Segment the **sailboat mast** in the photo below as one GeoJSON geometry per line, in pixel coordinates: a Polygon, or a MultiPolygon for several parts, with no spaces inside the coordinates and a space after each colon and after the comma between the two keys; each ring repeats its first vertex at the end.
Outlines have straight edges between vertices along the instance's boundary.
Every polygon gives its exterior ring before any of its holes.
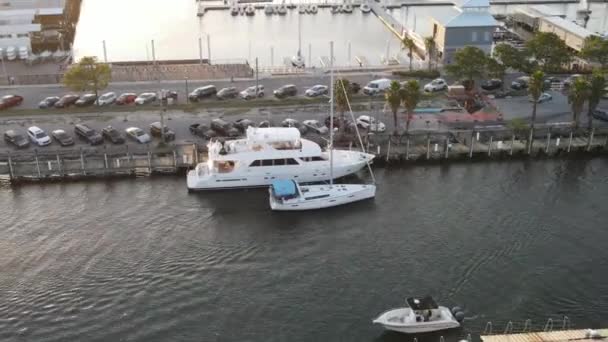
{"type": "Polygon", "coordinates": [[[330,88],[329,86],[330,92],[330,185],[333,185],[333,146],[334,124],[334,85],[333,62],[334,59],[333,54],[333,41],[330,41],[330,88]]]}
{"type": "Polygon", "coordinates": [[[301,56],[301,17],[302,15],[298,13],[298,56],[301,56]]]}

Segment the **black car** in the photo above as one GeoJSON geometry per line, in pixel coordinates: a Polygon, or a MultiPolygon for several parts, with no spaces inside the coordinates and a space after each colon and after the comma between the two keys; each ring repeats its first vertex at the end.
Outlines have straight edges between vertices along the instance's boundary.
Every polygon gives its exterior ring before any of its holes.
{"type": "Polygon", "coordinates": [[[76,124],[74,130],[76,135],[77,135],[92,145],[97,145],[103,143],[103,139],[102,135],[87,125],[85,124],[76,124]]]}
{"type": "Polygon", "coordinates": [[[108,126],[102,129],[102,136],[109,141],[114,144],[122,144],[125,142],[125,138],[122,135],[118,130],[111,126],[108,126]]]}
{"type": "Polygon", "coordinates": [[[24,148],[29,146],[29,141],[26,137],[26,136],[14,130],[9,130],[4,133],[4,138],[6,142],[11,144],[19,148],[24,148]]]}
{"type": "Polygon", "coordinates": [[[211,121],[210,128],[213,130],[219,135],[221,136],[225,136],[234,137],[240,135],[240,131],[234,127],[233,127],[231,123],[228,122],[221,119],[214,119],[211,121]]]}
{"type": "MultiPolygon", "coordinates": [[[[155,122],[151,124],[150,125],[150,134],[155,137],[162,137],[161,123],[159,122],[155,122]]],[[[171,131],[165,124],[164,129],[164,136],[166,141],[170,141],[175,140],[175,132],[171,131]]]]}
{"type": "Polygon", "coordinates": [[[196,123],[189,126],[190,133],[196,136],[197,136],[208,139],[212,138],[217,136],[217,133],[213,130],[206,126],[198,123],[196,123]]]}
{"type": "Polygon", "coordinates": [[[221,100],[226,99],[232,98],[236,98],[238,96],[238,92],[236,88],[234,87],[229,87],[221,89],[218,93],[217,91],[216,97],[221,100]]]}
{"type": "Polygon", "coordinates": [[[169,104],[169,99],[171,99],[173,103],[177,102],[178,97],[178,93],[177,92],[173,90],[168,90],[165,89],[161,90],[162,97],[161,99],[164,105],[165,104],[169,104]]]}
{"type": "Polygon", "coordinates": [[[74,94],[67,94],[69,95],[64,95],[61,99],[54,104],[55,109],[56,108],[64,108],[74,104],[79,98],[79,96],[74,94]]]}
{"type": "Polygon", "coordinates": [[[61,129],[58,129],[51,132],[51,134],[52,138],[58,142],[61,146],[69,146],[74,145],[74,141],[72,137],[65,131],[61,129]]]}
{"type": "Polygon", "coordinates": [[[524,76],[518,78],[511,83],[511,88],[515,90],[518,90],[527,89],[529,84],[530,78],[526,76],[524,76]]]}
{"type": "Polygon", "coordinates": [[[599,120],[608,122],[608,113],[605,111],[595,109],[592,113],[592,117],[599,120]]]}
{"type": "Polygon", "coordinates": [[[197,88],[188,95],[189,100],[195,102],[196,102],[205,98],[213,97],[217,94],[217,90],[215,86],[213,85],[210,85],[198,88],[197,88]]]}
{"type": "Polygon", "coordinates": [[[352,94],[356,94],[360,91],[361,87],[359,83],[353,82],[351,83],[350,84],[350,89],[352,94]]]}
{"type": "Polygon", "coordinates": [[[271,122],[267,120],[264,120],[262,121],[258,124],[259,129],[260,128],[267,128],[272,127],[272,126],[271,122]]]}
{"type": "Polygon", "coordinates": [[[490,91],[496,90],[501,88],[502,86],[502,81],[499,79],[489,79],[491,80],[487,80],[481,83],[481,87],[483,90],[490,91]]]}
{"type": "Polygon", "coordinates": [[[297,93],[297,88],[295,85],[289,84],[291,85],[285,85],[281,87],[273,92],[274,96],[278,98],[284,98],[290,96],[295,96],[297,93]]]}
{"type": "Polygon", "coordinates": [[[97,98],[98,97],[94,94],[88,93],[90,94],[85,94],[80,97],[75,103],[76,106],[81,107],[89,106],[94,104],[97,98]]]}
{"type": "Polygon", "coordinates": [[[251,120],[247,119],[239,119],[235,121],[234,126],[241,131],[244,132],[246,131],[248,127],[253,126],[251,127],[255,127],[255,123],[251,120]]]}
{"type": "Polygon", "coordinates": [[[40,109],[51,108],[60,100],[60,98],[56,96],[51,96],[53,97],[47,97],[44,99],[39,103],[39,107],[40,109]]]}

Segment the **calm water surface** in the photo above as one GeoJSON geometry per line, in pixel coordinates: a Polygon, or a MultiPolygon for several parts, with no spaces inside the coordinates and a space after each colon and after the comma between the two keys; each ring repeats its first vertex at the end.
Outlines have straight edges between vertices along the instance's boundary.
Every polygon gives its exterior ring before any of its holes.
{"type": "Polygon", "coordinates": [[[266,190],[188,194],[183,177],[163,177],[0,188],[0,341],[412,341],[409,337],[384,333],[370,322],[382,310],[401,305],[407,295],[430,293],[447,306],[463,305],[467,313],[467,331],[479,332],[486,321],[503,322],[530,318],[539,326],[548,318],[567,314],[577,327],[608,326],[608,257],[606,221],[608,217],[608,159],[588,160],[478,163],[377,170],[380,188],[376,200],[324,211],[301,213],[272,213],[268,208],[266,190]]]}
{"type": "MultiPolygon", "coordinates": [[[[267,16],[259,9],[253,17],[240,16],[232,17],[228,11],[209,11],[201,18],[196,16],[197,2],[193,0],[84,0],[74,46],[75,56],[95,55],[103,58],[102,40],[106,40],[108,61],[143,60],[152,60],[151,40],[155,40],[156,59],[197,59],[199,55],[198,39],[203,36],[203,56],[208,58],[206,36],[210,36],[211,60],[248,59],[252,64],[257,56],[261,65],[283,65],[285,58],[291,58],[298,50],[298,10],[290,10],[286,16],[267,16]]],[[[329,41],[335,41],[335,56],[337,65],[355,65],[355,56],[365,57],[371,65],[379,65],[384,55],[405,57],[398,41],[373,14],[363,14],[356,8],[351,15],[344,14],[332,15],[329,10],[320,9],[317,15],[302,15],[302,53],[309,61],[309,44],[311,65],[320,66],[320,57],[329,56],[329,41]],[[350,60],[348,47],[350,43],[350,60]]],[[[432,27],[430,16],[452,10],[447,6],[416,6],[392,10],[393,17],[424,36],[431,35],[432,27]]],[[[588,26],[590,30],[604,32],[608,30],[608,3],[590,3],[592,14],[588,26]]],[[[554,4],[549,6],[575,20],[579,4],[554,4]]],[[[505,14],[513,12],[519,5],[501,5],[492,7],[492,13],[505,14]]]]}

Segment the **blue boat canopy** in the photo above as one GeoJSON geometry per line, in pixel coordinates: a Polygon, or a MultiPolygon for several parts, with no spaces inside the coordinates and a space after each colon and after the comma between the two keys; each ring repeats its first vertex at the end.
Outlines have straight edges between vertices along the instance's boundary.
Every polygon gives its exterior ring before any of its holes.
{"type": "Polygon", "coordinates": [[[295,182],[292,180],[276,180],[272,182],[272,188],[276,197],[286,197],[293,196],[297,195],[297,191],[295,182]]]}

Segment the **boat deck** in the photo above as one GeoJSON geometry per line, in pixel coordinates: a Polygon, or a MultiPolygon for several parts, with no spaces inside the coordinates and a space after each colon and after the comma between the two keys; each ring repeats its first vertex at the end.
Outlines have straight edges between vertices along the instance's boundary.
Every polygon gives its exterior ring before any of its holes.
{"type": "MultiPolygon", "coordinates": [[[[509,334],[489,335],[481,336],[481,340],[484,342],[564,342],[568,341],[587,342],[596,342],[599,340],[597,339],[586,338],[586,333],[587,329],[583,329],[579,330],[566,330],[546,332],[533,332],[509,334]]],[[[608,329],[598,329],[594,331],[598,331],[604,339],[608,336],[608,329]]]]}

